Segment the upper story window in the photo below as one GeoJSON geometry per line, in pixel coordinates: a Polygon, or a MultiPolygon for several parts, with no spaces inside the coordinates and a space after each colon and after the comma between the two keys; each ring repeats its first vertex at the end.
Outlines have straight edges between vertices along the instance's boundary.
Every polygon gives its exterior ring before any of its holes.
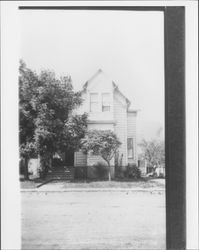
{"type": "Polygon", "coordinates": [[[109,112],[110,110],[110,93],[102,93],[102,112],[109,112]]]}
{"type": "Polygon", "coordinates": [[[133,145],[134,147],[133,142],[133,138],[128,138],[127,141],[128,154],[128,158],[134,158],[134,148],[133,145]]]}
{"type": "Polygon", "coordinates": [[[90,96],[90,112],[97,112],[98,110],[98,93],[91,93],[90,96]]]}

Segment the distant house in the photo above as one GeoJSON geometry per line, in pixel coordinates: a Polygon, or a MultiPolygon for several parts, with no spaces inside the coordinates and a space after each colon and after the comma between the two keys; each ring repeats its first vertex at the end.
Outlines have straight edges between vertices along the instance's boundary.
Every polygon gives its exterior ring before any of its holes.
{"type": "MultiPolygon", "coordinates": [[[[117,85],[100,69],[84,84],[82,92],[83,103],[80,107],[76,112],[80,114],[84,112],[88,112],[88,130],[96,129],[99,130],[110,130],[114,131],[117,135],[122,144],[119,149],[119,156],[120,162],[122,166],[126,166],[128,164],[137,164],[136,134],[136,123],[137,111],[130,108],[131,103],[122,93],[119,89],[117,85]]],[[[99,162],[103,162],[103,159],[99,156],[95,156],[91,154],[87,155],[80,151],[74,153],[74,166],[90,166],[94,165],[99,162]]],[[[112,163],[114,166],[114,158],[112,163]]]]}

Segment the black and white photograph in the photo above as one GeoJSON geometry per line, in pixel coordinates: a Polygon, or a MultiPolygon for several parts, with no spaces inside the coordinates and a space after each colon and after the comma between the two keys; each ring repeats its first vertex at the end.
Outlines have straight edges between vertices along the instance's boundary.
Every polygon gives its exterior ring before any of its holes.
{"type": "MultiPolygon", "coordinates": [[[[21,2],[15,3],[18,27],[16,33],[17,53],[15,66],[17,75],[15,87],[17,118],[15,125],[17,131],[14,157],[16,156],[14,177],[17,182],[17,204],[16,208],[19,213],[16,226],[20,229],[18,238],[19,248],[5,247],[1,249],[44,250],[87,250],[137,249],[147,250],[186,249],[186,175],[187,167],[185,145],[186,141],[185,126],[185,24],[185,6],[168,7],[161,1],[156,5],[133,5],[134,1],[123,5],[103,3],[97,4],[74,1],[74,3],[63,1],[58,4],[54,1],[42,3],[34,1],[29,3],[21,2]]],[[[192,174],[197,172],[193,164],[192,174]]]]}

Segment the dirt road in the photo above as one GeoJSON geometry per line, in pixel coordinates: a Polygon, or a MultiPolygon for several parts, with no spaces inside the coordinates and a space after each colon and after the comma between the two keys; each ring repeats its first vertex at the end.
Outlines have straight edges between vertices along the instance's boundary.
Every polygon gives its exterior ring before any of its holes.
{"type": "Polygon", "coordinates": [[[26,250],[31,249],[43,249],[47,250],[62,249],[139,249],[165,249],[165,233],[166,229],[165,222],[165,197],[164,192],[69,192],[38,192],[34,193],[28,192],[22,194],[22,249],[26,250]]]}

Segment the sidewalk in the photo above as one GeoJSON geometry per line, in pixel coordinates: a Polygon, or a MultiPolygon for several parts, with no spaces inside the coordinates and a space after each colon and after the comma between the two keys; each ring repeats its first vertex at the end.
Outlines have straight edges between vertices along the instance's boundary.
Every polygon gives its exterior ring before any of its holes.
{"type": "Polygon", "coordinates": [[[61,192],[165,192],[165,188],[158,187],[142,188],[135,187],[131,188],[119,188],[114,187],[104,188],[67,188],[63,188],[63,185],[59,184],[47,184],[49,185],[45,185],[38,188],[30,189],[21,189],[21,192],[61,192]]]}
{"type": "Polygon", "coordinates": [[[126,182],[112,181],[111,182],[105,181],[82,182],[64,182],[66,181],[52,182],[46,183],[43,185],[39,186],[39,183],[32,185],[34,183],[23,183],[23,185],[21,189],[21,192],[151,192],[158,191],[165,192],[165,180],[163,179],[151,179],[153,180],[143,181],[126,182]]]}

